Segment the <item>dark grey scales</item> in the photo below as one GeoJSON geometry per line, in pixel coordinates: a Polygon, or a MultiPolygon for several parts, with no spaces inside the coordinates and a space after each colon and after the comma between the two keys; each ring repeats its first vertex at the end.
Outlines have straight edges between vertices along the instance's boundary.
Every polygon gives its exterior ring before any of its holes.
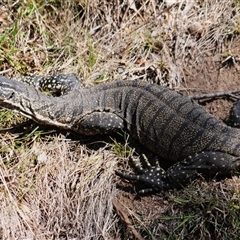
{"type": "MultiPolygon", "coordinates": [[[[9,109],[15,110],[41,124],[56,126],[60,128],[68,129],[84,135],[103,134],[109,134],[122,130],[127,131],[142,144],[160,157],[167,159],[174,164],[165,172],[157,163],[152,166],[147,162],[147,168],[143,169],[140,165],[136,164],[137,175],[133,175],[117,172],[118,175],[130,180],[139,180],[149,185],[149,190],[159,191],[184,185],[201,174],[222,174],[240,171],[240,129],[232,128],[223,123],[205,110],[201,106],[177,92],[167,88],[141,81],[116,81],[91,87],[79,88],[74,88],[65,95],[58,97],[48,96],[25,83],[19,82],[0,76],[0,106],[9,109]]],[[[63,78],[55,77],[55,80],[63,78]]],[[[34,77],[33,81],[39,78],[34,77]]],[[[61,80],[61,85],[65,82],[61,80]]]]}
{"type": "Polygon", "coordinates": [[[239,100],[235,102],[230,112],[229,124],[234,127],[240,128],[240,100],[239,100]]]}

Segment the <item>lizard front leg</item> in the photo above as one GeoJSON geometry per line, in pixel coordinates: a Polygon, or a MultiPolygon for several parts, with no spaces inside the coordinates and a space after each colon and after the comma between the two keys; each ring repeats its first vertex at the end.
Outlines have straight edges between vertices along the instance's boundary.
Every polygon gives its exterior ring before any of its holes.
{"type": "Polygon", "coordinates": [[[85,115],[81,120],[76,122],[73,126],[73,127],[75,131],[85,135],[106,134],[110,134],[124,129],[124,120],[115,114],[110,112],[107,112],[95,111],[85,115]]]}
{"type": "Polygon", "coordinates": [[[145,169],[141,166],[134,164],[138,174],[128,174],[120,172],[116,172],[117,175],[123,178],[130,180],[136,180],[148,184],[150,188],[141,190],[140,193],[153,192],[160,191],[166,189],[175,188],[179,187],[184,186],[199,176],[199,174],[207,175],[218,174],[228,174],[240,170],[240,158],[226,153],[220,152],[212,152],[207,151],[203,152],[197,153],[184,159],[183,161],[176,163],[172,166],[165,172],[161,167],[160,169],[159,163],[155,163],[153,166],[147,163],[147,168],[145,169]]]}

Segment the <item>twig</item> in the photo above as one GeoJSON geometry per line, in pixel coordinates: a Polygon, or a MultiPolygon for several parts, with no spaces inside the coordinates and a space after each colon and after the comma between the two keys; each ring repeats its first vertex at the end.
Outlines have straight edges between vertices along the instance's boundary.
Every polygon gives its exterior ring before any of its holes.
{"type": "Polygon", "coordinates": [[[0,71],[0,75],[7,73],[13,70],[9,68],[10,69],[6,69],[2,71],[0,71]]]}
{"type": "Polygon", "coordinates": [[[112,202],[115,209],[117,213],[122,220],[123,221],[124,221],[127,226],[131,231],[135,237],[136,239],[140,240],[144,240],[144,239],[136,229],[135,229],[126,213],[124,212],[126,212],[123,205],[116,199],[113,199],[112,202]]]}
{"type": "Polygon", "coordinates": [[[240,100],[240,96],[239,96],[235,94],[240,94],[240,90],[232,90],[234,91],[219,92],[203,94],[195,95],[189,95],[188,97],[191,99],[196,100],[207,99],[211,98],[210,99],[222,97],[231,97],[238,100],[239,98],[240,100]]]}

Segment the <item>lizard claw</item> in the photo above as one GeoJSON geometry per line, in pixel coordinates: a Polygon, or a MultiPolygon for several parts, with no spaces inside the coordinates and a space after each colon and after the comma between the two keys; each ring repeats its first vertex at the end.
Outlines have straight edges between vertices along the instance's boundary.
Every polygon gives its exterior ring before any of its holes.
{"type": "Polygon", "coordinates": [[[140,190],[139,193],[147,193],[160,191],[169,187],[166,181],[166,172],[161,168],[159,164],[158,159],[156,159],[154,165],[151,165],[148,160],[144,156],[145,166],[146,164],[146,169],[143,168],[140,164],[140,163],[135,160],[133,160],[134,169],[136,170],[137,174],[130,174],[118,171],[116,171],[116,175],[120,176],[120,177],[128,180],[132,180],[139,181],[143,183],[145,183],[151,187],[149,188],[140,190]]]}

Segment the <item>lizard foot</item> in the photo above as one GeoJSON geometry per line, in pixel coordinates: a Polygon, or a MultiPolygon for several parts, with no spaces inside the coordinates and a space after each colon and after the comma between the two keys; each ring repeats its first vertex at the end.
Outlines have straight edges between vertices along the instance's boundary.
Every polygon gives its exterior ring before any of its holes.
{"type": "Polygon", "coordinates": [[[120,176],[122,178],[129,180],[134,180],[139,181],[143,183],[145,183],[150,186],[149,188],[140,190],[139,193],[143,193],[158,192],[169,187],[166,181],[166,172],[160,167],[159,162],[157,158],[156,157],[155,162],[152,166],[144,155],[144,160],[146,167],[147,168],[143,168],[139,162],[135,160],[133,160],[133,166],[137,173],[138,174],[130,174],[118,171],[116,171],[116,175],[120,176]]]}

